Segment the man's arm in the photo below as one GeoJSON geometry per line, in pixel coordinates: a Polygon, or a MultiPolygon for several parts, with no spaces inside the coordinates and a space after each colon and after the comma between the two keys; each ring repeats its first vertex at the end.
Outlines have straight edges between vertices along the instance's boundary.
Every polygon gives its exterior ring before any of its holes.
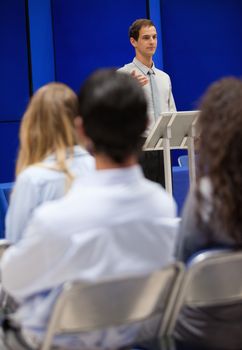
{"type": "Polygon", "coordinates": [[[16,299],[20,300],[41,290],[49,289],[59,283],[55,275],[54,269],[60,260],[62,260],[66,250],[66,241],[58,237],[47,229],[44,224],[44,218],[34,215],[24,235],[24,238],[18,243],[7,249],[1,260],[1,272],[2,282],[5,290],[16,299]]]}
{"type": "Polygon", "coordinates": [[[139,82],[141,86],[143,86],[149,83],[149,81],[148,77],[143,74],[140,74],[137,70],[132,67],[127,67],[127,64],[126,66],[119,68],[118,71],[121,72],[125,73],[130,74],[139,82]]]}

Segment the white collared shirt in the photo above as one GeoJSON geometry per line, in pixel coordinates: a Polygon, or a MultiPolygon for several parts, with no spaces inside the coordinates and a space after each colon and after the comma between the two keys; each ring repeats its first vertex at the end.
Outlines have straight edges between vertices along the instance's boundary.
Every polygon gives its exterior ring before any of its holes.
{"type": "MultiPolygon", "coordinates": [[[[91,281],[131,275],[144,274],[162,267],[173,261],[173,254],[176,236],[176,228],[174,224],[176,213],[176,206],[172,198],[160,185],[145,179],[139,166],[135,166],[124,169],[102,170],[95,171],[87,177],[78,179],[66,196],[57,201],[47,203],[36,210],[22,240],[6,251],[1,261],[1,269],[3,285],[6,290],[20,302],[18,318],[25,329],[33,331],[44,329],[59,287],[66,281],[78,280],[91,281]]],[[[110,332],[105,332],[105,338],[101,332],[79,337],[79,345],[84,343],[92,347],[102,339],[102,345],[106,342],[110,342],[110,332]]],[[[112,345],[123,344],[131,330],[129,326],[126,331],[114,336],[112,345]]],[[[69,339],[62,339],[61,344],[66,343],[69,339]]]]}

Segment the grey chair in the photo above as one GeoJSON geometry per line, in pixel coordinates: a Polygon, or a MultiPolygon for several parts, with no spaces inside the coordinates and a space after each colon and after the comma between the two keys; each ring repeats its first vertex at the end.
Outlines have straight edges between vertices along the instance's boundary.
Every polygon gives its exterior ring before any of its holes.
{"type": "Polygon", "coordinates": [[[5,233],[5,218],[9,203],[10,194],[12,190],[14,183],[10,182],[12,183],[1,183],[0,186],[0,238],[3,238],[5,233]]]}
{"type": "Polygon", "coordinates": [[[203,308],[213,306],[223,307],[238,302],[242,303],[242,277],[241,273],[242,261],[242,252],[237,252],[229,250],[211,250],[199,254],[194,258],[189,263],[183,280],[172,312],[172,316],[167,326],[166,335],[171,336],[174,332],[179,315],[179,313],[186,307],[190,307],[194,308],[199,307],[203,308]]]}
{"type": "Polygon", "coordinates": [[[57,300],[52,313],[41,349],[42,350],[47,350],[51,348],[52,341],[54,336],[60,334],[73,334],[103,329],[114,326],[129,325],[155,318],[158,322],[156,336],[163,335],[175,299],[185,270],[183,263],[175,263],[167,267],[145,276],[131,277],[120,279],[114,279],[95,283],[85,284],[78,282],[65,284],[57,300]]]}

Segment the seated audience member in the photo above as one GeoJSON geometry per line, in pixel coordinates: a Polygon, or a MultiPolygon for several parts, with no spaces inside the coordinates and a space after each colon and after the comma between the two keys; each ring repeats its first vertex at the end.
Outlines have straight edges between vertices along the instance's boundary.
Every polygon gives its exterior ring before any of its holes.
{"type": "MultiPolygon", "coordinates": [[[[192,190],[189,195],[183,212],[180,230],[178,238],[177,256],[179,260],[186,261],[195,253],[201,250],[221,247],[242,248],[242,133],[242,82],[235,78],[225,78],[213,84],[208,90],[203,99],[201,106],[201,113],[199,121],[201,132],[199,150],[197,185],[192,190]]],[[[186,308],[180,317],[175,332],[176,337],[181,340],[197,341],[212,348],[227,349],[233,349],[242,348],[242,305],[235,304],[222,308],[218,306],[207,309],[196,309],[186,308]]]]}
{"type": "MultiPolygon", "coordinates": [[[[140,137],[147,126],[147,105],[144,93],[138,82],[129,75],[108,69],[98,71],[89,77],[81,89],[79,97],[80,111],[78,130],[93,153],[96,161],[96,171],[87,177],[78,179],[66,196],[59,200],[46,203],[36,210],[26,230],[22,240],[4,253],[1,263],[2,282],[7,292],[19,302],[20,307],[14,318],[22,325],[22,341],[40,342],[60,286],[67,281],[76,280],[91,281],[124,276],[145,274],[162,267],[173,261],[173,255],[176,233],[169,224],[176,217],[176,207],[173,200],[160,185],[145,179],[137,162],[140,146],[140,137]]],[[[66,337],[56,337],[54,342],[70,349],[100,348],[113,349],[125,344],[136,331],[127,325],[127,328],[107,330],[66,337]]]]}
{"type": "Polygon", "coordinates": [[[32,98],[21,122],[20,135],[20,148],[17,161],[16,172],[17,177],[14,189],[11,195],[10,203],[6,218],[6,238],[13,243],[19,241],[22,237],[25,228],[33,210],[44,202],[62,197],[69,187],[73,179],[86,174],[95,167],[93,158],[81,147],[76,145],[76,140],[74,124],[74,120],[78,113],[78,99],[75,93],[68,87],[63,84],[55,83],[50,83],[37,91],[32,98]]]}

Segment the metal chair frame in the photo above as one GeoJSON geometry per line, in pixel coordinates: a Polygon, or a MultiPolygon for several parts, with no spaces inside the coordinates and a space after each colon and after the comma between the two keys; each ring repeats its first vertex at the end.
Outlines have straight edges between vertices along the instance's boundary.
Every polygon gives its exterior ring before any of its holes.
{"type": "Polygon", "coordinates": [[[128,325],[147,320],[157,314],[161,317],[159,328],[157,332],[158,337],[164,335],[167,323],[184,274],[185,268],[182,263],[177,262],[167,267],[144,276],[140,276],[107,280],[99,282],[85,284],[81,282],[65,283],[54,307],[42,345],[41,350],[50,350],[54,335],[87,332],[107,328],[111,326],[128,325]]]}
{"type": "Polygon", "coordinates": [[[200,253],[194,258],[189,263],[183,280],[173,309],[172,315],[167,328],[166,333],[169,337],[173,334],[180,312],[184,306],[196,307],[219,306],[228,305],[232,303],[242,301],[242,280],[241,276],[242,256],[242,252],[237,252],[230,250],[220,249],[218,250],[213,250],[200,253]]]}

